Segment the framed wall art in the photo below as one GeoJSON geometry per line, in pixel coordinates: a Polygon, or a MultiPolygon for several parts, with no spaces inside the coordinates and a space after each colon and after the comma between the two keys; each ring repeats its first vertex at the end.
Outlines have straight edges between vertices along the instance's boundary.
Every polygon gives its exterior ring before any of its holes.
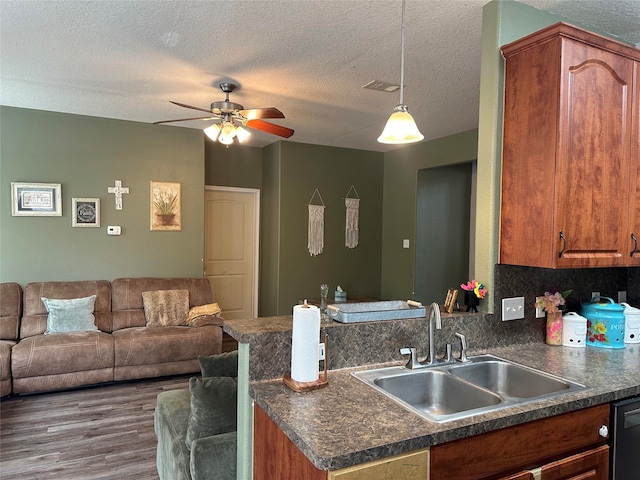
{"type": "Polygon", "coordinates": [[[45,183],[34,183],[12,182],[12,216],[62,216],[61,191],[61,184],[45,183]]]}
{"type": "Polygon", "coordinates": [[[150,190],[150,225],[151,231],[181,231],[181,183],[161,182],[151,181],[150,190]]]}
{"type": "Polygon", "coordinates": [[[72,198],[72,227],[100,227],[100,198],[72,198]]]}

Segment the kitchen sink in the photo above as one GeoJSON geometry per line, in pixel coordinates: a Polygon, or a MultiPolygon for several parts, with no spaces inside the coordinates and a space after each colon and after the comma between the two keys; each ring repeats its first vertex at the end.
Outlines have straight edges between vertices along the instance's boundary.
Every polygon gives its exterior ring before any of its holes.
{"type": "Polygon", "coordinates": [[[442,364],[410,370],[404,367],[397,366],[351,372],[351,375],[410,410],[429,420],[437,422],[447,422],[494,411],[587,388],[581,384],[490,355],[469,356],[469,362],[442,364]]]}

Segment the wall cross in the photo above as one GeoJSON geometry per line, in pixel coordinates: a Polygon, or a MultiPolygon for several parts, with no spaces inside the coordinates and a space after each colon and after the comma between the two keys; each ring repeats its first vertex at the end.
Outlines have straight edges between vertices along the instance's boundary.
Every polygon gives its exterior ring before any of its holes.
{"type": "Polygon", "coordinates": [[[129,194],[129,187],[122,187],[122,182],[119,180],[115,180],[115,187],[108,187],[108,193],[115,195],[115,200],[116,210],[122,210],[122,194],[129,194]]]}

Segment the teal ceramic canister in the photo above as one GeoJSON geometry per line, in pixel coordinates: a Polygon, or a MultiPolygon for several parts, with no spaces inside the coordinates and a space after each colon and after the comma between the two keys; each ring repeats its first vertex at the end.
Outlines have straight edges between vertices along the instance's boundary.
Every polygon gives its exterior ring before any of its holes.
{"type": "Polygon", "coordinates": [[[587,332],[586,345],[591,346],[605,348],[624,348],[625,318],[624,311],[625,307],[615,303],[610,297],[595,297],[589,302],[583,302],[581,314],[587,318],[587,332]]]}

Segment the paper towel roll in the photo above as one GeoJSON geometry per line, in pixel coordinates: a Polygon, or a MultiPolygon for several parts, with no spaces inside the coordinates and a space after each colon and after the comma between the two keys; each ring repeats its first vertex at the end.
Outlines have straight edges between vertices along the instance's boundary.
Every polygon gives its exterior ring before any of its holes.
{"type": "Polygon", "coordinates": [[[318,348],[320,328],[320,311],[318,307],[309,305],[307,309],[302,305],[296,305],[293,309],[292,352],[291,361],[291,377],[294,381],[301,382],[313,382],[318,380],[319,376],[319,363],[318,348]]]}

